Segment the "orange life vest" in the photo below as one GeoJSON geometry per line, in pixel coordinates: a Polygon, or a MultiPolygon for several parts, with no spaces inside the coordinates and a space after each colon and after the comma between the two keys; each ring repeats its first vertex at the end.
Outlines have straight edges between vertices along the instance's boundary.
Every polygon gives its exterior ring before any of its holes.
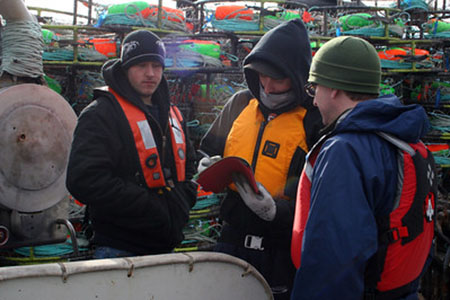
{"type": "MultiPolygon", "coordinates": [[[[154,188],[166,186],[166,182],[159,157],[156,143],[145,113],[133,104],[126,100],[109,87],[109,91],[114,95],[121,107],[128,121],[132,131],[141,166],[146,183],[149,188],[154,188]]],[[[185,136],[181,124],[183,119],[177,107],[171,105],[169,118],[172,149],[176,167],[177,179],[180,182],[185,180],[186,145],[185,136]]]]}

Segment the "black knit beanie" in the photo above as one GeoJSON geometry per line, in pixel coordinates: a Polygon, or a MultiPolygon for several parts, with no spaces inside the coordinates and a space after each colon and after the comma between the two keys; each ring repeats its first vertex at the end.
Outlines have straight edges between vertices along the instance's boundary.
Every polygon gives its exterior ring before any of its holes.
{"type": "Polygon", "coordinates": [[[161,63],[164,68],[165,49],[164,45],[160,38],[152,32],[145,30],[138,30],[130,33],[124,38],[122,46],[121,56],[122,66],[125,70],[132,66],[145,61],[156,61],[161,63]]]}

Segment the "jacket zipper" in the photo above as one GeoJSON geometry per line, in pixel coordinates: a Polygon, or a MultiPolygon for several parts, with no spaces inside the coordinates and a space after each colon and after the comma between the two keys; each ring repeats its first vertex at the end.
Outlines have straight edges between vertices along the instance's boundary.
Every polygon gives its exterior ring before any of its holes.
{"type": "Polygon", "coordinates": [[[165,175],[164,168],[166,155],[165,155],[167,144],[167,137],[166,137],[168,132],[170,119],[170,115],[169,118],[169,123],[168,121],[165,127],[165,131],[164,132],[161,126],[153,117],[150,113],[146,113],[146,114],[157,126],[161,134],[162,138],[162,145],[161,149],[160,158],[161,167],[163,172],[162,176],[163,176],[168,186],[172,188],[174,187],[174,184],[172,179],[167,180],[165,175]]]}
{"type": "MultiPolygon", "coordinates": [[[[175,186],[173,179],[173,174],[171,174],[169,179],[167,179],[164,173],[165,168],[163,167],[164,165],[166,155],[167,139],[167,135],[170,134],[169,129],[170,117],[169,115],[169,121],[166,126],[165,128],[165,132],[163,132],[162,139],[162,152],[161,157],[162,155],[161,162],[163,173],[163,175],[167,185],[171,188],[174,188],[175,186]]],[[[169,167],[170,172],[172,172],[172,171],[169,167]]]]}
{"type": "Polygon", "coordinates": [[[167,137],[166,137],[169,125],[167,123],[166,130],[163,132],[161,129],[162,135],[162,146],[161,163],[162,165],[164,161],[165,163],[165,152],[167,141],[167,137]]]}
{"type": "Polygon", "coordinates": [[[258,134],[254,151],[252,161],[252,168],[255,173],[255,171],[256,165],[260,148],[262,137],[266,126],[268,122],[267,120],[264,120],[261,124],[259,128],[258,134]]]}

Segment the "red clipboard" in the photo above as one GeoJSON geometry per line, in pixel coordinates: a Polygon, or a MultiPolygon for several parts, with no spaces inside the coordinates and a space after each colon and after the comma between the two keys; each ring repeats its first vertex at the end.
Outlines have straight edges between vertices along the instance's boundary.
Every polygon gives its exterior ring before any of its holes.
{"type": "Polygon", "coordinates": [[[196,183],[200,184],[205,191],[211,191],[215,193],[220,193],[228,186],[233,182],[232,178],[232,174],[237,172],[243,174],[247,179],[249,184],[255,193],[260,193],[255,179],[254,174],[249,164],[246,160],[239,157],[234,156],[230,156],[222,159],[213,164],[200,173],[196,183]]]}

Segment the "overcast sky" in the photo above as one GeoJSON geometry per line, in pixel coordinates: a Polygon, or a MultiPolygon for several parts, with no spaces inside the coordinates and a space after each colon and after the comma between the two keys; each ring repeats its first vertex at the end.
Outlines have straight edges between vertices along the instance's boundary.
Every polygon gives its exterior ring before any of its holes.
{"type": "MultiPolygon", "coordinates": [[[[51,9],[69,12],[73,12],[74,4],[74,0],[25,0],[25,4],[28,6],[44,8],[51,8],[51,9]]],[[[134,0],[94,0],[93,2],[107,5],[123,3],[131,2],[134,0]]],[[[397,0],[378,0],[378,6],[382,7],[386,7],[393,3],[397,2],[397,0]]],[[[79,14],[87,15],[87,9],[82,3],[78,2],[78,10],[79,14]]],[[[163,5],[170,7],[176,7],[175,1],[169,0],[163,0],[163,5]]],[[[60,18],[67,18],[70,23],[71,18],[61,16],[57,17],[52,15],[56,21],[60,18]]],[[[149,0],[146,2],[154,4],[158,4],[158,0],[149,0]]],[[[374,1],[364,1],[362,2],[372,6],[375,1],[374,1]]],[[[438,2],[439,8],[442,9],[442,4],[443,0],[437,0],[438,2]]],[[[426,0],[427,3],[434,3],[435,0],[426,0]]],[[[447,10],[450,6],[449,1],[447,0],[447,10]]],[[[97,14],[93,14],[94,18],[97,14]]],[[[45,16],[44,12],[42,15],[45,16]]],[[[248,3],[253,3],[249,1],[248,3]]]]}
{"type": "MultiPolygon", "coordinates": [[[[45,8],[50,8],[58,10],[67,11],[72,13],[74,5],[74,0],[25,0],[25,4],[28,6],[38,7],[45,8]]],[[[122,3],[133,2],[133,0],[94,0],[93,2],[95,3],[109,5],[122,3]]],[[[174,3],[174,1],[164,0],[164,5],[170,6],[169,3],[174,3]]],[[[148,3],[152,3],[156,4],[159,2],[156,0],[149,0],[148,3]]],[[[82,10],[85,6],[79,2],[78,7],[82,10]]]]}

